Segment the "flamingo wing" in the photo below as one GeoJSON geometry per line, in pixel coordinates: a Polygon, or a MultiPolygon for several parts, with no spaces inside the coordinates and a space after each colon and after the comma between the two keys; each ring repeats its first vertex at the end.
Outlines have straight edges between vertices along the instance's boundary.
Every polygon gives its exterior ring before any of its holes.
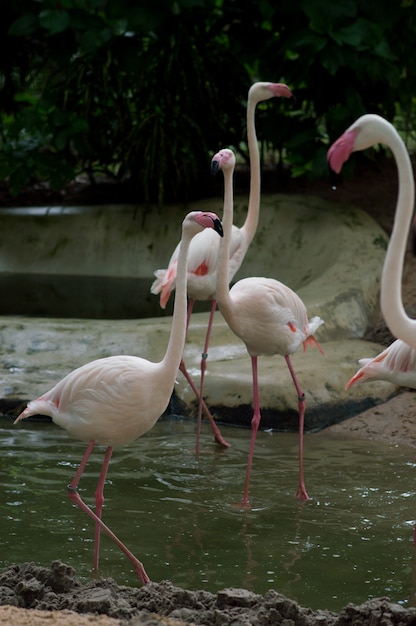
{"type": "Polygon", "coordinates": [[[372,380],[385,380],[401,386],[416,388],[416,350],[412,348],[402,340],[398,339],[374,358],[364,358],[359,361],[361,367],[350,379],[346,384],[345,389],[350,389],[353,385],[372,380]]]}
{"type": "MultiPolygon", "coordinates": [[[[197,300],[207,300],[215,296],[216,277],[220,240],[217,234],[211,229],[206,229],[194,237],[189,247],[187,267],[188,295],[197,300]]],[[[151,286],[151,293],[156,295],[160,294],[160,305],[163,310],[176,286],[177,261],[179,253],[179,243],[173,253],[166,269],[159,269],[154,272],[156,278],[151,286]]],[[[238,227],[233,226],[230,254],[230,266],[229,275],[231,280],[240,267],[247,249],[245,238],[238,227]]]]}

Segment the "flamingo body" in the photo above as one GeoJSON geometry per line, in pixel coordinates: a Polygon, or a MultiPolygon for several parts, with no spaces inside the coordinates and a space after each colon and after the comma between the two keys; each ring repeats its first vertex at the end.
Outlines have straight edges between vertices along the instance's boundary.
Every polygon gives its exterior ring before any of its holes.
{"type": "MultiPolygon", "coordinates": [[[[227,310],[225,317],[233,332],[243,340],[250,356],[271,356],[277,354],[283,356],[295,353],[298,349],[308,338],[313,336],[316,330],[324,322],[318,317],[308,320],[306,306],[296,293],[284,284],[274,279],[262,277],[248,277],[237,282],[230,290],[230,296],[233,310],[238,311],[238,315],[231,315],[227,310]]],[[[220,305],[221,312],[227,309],[227,305],[220,305]]]]}
{"type": "Polygon", "coordinates": [[[69,373],[49,391],[36,400],[29,402],[25,411],[18,419],[37,414],[50,416],[55,424],[65,429],[74,438],[88,442],[92,440],[101,445],[117,447],[130,443],[152,428],[154,424],[167,407],[172,390],[169,382],[158,394],[148,380],[159,378],[160,365],[139,357],[124,355],[118,355],[92,361],[69,373]]]}

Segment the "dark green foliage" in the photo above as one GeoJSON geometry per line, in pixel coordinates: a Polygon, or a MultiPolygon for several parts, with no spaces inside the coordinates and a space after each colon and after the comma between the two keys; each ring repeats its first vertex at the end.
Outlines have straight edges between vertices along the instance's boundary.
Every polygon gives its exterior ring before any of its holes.
{"type": "Polygon", "coordinates": [[[249,0],[243,4],[233,0],[12,0],[2,6],[0,33],[3,49],[0,58],[0,180],[7,180],[12,194],[37,181],[46,181],[54,188],[60,188],[80,173],[87,173],[93,181],[100,171],[119,180],[129,180],[139,201],[184,200],[206,194],[209,183],[209,159],[222,146],[233,146],[245,159],[245,108],[247,91],[253,80],[284,81],[293,89],[297,103],[282,102],[258,107],[258,135],[294,175],[320,176],[327,170],[325,157],[328,140],[333,139],[361,113],[378,112],[392,120],[399,110],[404,126],[413,115],[414,74],[415,8],[413,0],[392,2],[388,0],[279,0],[249,0]]]}
{"type": "Polygon", "coordinates": [[[413,0],[392,2],[385,0],[341,0],[334,2],[327,0],[303,0],[299,3],[285,0],[276,4],[276,10],[269,17],[275,37],[269,39],[261,53],[263,60],[279,58],[282,75],[293,85],[299,105],[298,128],[294,127],[285,145],[289,152],[288,161],[297,165],[294,173],[308,171],[318,176],[326,168],[325,155],[328,140],[333,140],[358,117],[365,113],[379,113],[392,121],[398,109],[410,113],[412,95],[415,91],[414,37],[416,33],[415,8],[413,0]]]}

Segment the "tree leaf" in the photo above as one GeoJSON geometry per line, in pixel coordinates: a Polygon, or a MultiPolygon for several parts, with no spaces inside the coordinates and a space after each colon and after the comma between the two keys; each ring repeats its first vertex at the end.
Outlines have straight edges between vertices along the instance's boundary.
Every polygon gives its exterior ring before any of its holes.
{"type": "Polygon", "coordinates": [[[337,18],[355,17],[357,9],[354,0],[339,0],[336,2],[329,2],[326,0],[303,0],[301,7],[310,20],[310,27],[317,32],[324,33],[329,29],[337,18]]]}
{"type": "Polygon", "coordinates": [[[70,17],[68,12],[63,10],[48,10],[41,11],[39,15],[39,21],[42,27],[49,31],[51,35],[52,34],[56,34],[62,32],[67,29],[70,23],[70,17]]]}
{"type": "Polygon", "coordinates": [[[24,36],[32,33],[36,31],[39,25],[37,18],[33,13],[27,13],[19,18],[14,22],[11,25],[7,33],[12,36],[24,36]]]}

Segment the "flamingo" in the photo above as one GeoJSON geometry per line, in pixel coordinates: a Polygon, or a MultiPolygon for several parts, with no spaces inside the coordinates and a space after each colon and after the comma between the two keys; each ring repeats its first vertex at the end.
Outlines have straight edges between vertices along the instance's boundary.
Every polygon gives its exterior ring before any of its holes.
{"type": "Polygon", "coordinates": [[[374,114],[366,114],[357,119],[338,140],[333,143],[328,152],[328,161],[332,170],[339,173],[352,152],[366,149],[378,143],[384,143],[390,148],[395,158],[399,177],[399,191],[393,228],[383,266],[381,282],[381,307],[384,318],[393,335],[399,339],[373,359],[363,360],[363,366],[347,384],[347,389],[360,380],[370,378],[382,378],[404,386],[415,387],[416,375],[416,360],[414,352],[416,348],[416,322],[406,314],[402,301],[401,290],[403,265],[407,239],[411,225],[414,205],[414,182],[412,168],[409,156],[403,141],[393,125],[383,118],[374,114]]]}
{"type": "Polygon", "coordinates": [[[232,234],[233,210],[233,173],[235,165],[235,155],[230,149],[221,149],[212,159],[211,169],[214,175],[221,168],[224,176],[224,210],[223,221],[224,235],[220,250],[217,274],[216,295],[219,309],[230,328],[245,344],[251,358],[253,386],[253,416],[251,424],[251,437],[242,506],[249,506],[248,495],[255,443],[261,417],[259,399],[257,363],[258,356],[279,354],[284,357],[294,384],[298,398],[299,422],[299,482],[296,498],[303,500],[309,499],[304,480],[303,459],[303,441],[305,402],[305,397],[297,378],[290,357],[300,346],[315,345],[324,353],[313,334],[324,321],[317,316],[308,321],[306,306],[298,295],[287,286],[277,280],[261,277],[251,277],[240,280],[229,290],[229,251],[232,234]]]}
{"type": "Polygon", "coordinates": [[[403,141],[393,125],[379,115],[373,114],[366,114],[357,119],[332,145],[328,152],[328,161],[332,170],[339,174],[344,163],[354,151],[364,150],[379,143],[386,144],[392,152],[397,165],[399,181],[399,190],[393,227],[382,269],[380,303],[382,312],[387,325],[394,336],[407,344],[412,348],[416,349],[416,320],[409,317],[404,308],[402,300],[402,279],[404,259],[407,240],[412,219],[414,204],[414,180],[410,158],[403,141]]]}
{"type": "Polygon", "coordinates": [[[416,389],[416,350],[401,340],[397,339],[377,356],[373,358],[364,358],[359,360],[361,367],[350,379],[345,385],[345,389],[348,390],[353,386],[360,383],[373,380],[384,380],[399,385],[416,389]]]}
{"type": "Polygon", "coordinates": [[[92,361],[74,370],[67,375],[50,390],[35,400],[30,402],[25,410],[16,418],[15,423],[32,415],[40,414],[50,416],[53,422],[63,428],[72,436],[89,443],[76,473],[68,488],[69,498],[91,517],[95,524],[94,571],[98,570],[101,529],[106,532],[131,562],[140,581],[146,585],[150,580],[142,564],[101,519],[104,500],[103,489],[112,453],[114,447],[126,445],[138,438],[151,429],[167,407],[172,393],[183,350],[186,334],[186,312],[187,306],[186,283],[186,267],[188,251],[192,238],[204,228],[209,228],[222,236],[222,225],[215,213],[194,211],[185,216],[182,226],[182,235],[178,260],[176,295],[170,335],[165,356],[159,363],[135,356],[117,355],[92,361]],[[107,446],[95,494],[95,512],[82,500],[78,492],[78,485],[89,458],[96,444],[107,446]]]}
{"type": "MultiPolygon", "coordinates": [[[[210,337],[217,304],[215,294],[219,247],[219,241],[212,232],[206,230],[197,235],[192,242],[188,259],[188,293],[189,299],[187,323],[188,327],[195,301],[212,301],[200,368],[200,387],[199,392],[190,375],[182,358],[180,369],[193,390],[198,400],[198,414],[196,446],[196,452],[199,452],[199,446],[202,412],[204,410],[211,424],[216,441],[225,446],[229,445],[223,438],[216,425],[214,420],[203,399],[203,388],[210,337]]],[[[282,83],[256,82],[249,88],[247,107],[247,135],[250,160],[250,190],[248,210],[245,222],[240,228],[233,226],[230,249],[229,278],[230,282],[240,267],[257,228],[260,208],[260,187],[261,183],[260,160],[255,125],[255,111],[258,103],[276,97],[291,98],[292,94],[288,86],[282,83]]],[[[151,293],[160,295],[160,305],[164,309],[175,286],[178,248],[176,248],[171,257],[167,269],[155,270],[156,279],[151,286],[151,293]]]]}

